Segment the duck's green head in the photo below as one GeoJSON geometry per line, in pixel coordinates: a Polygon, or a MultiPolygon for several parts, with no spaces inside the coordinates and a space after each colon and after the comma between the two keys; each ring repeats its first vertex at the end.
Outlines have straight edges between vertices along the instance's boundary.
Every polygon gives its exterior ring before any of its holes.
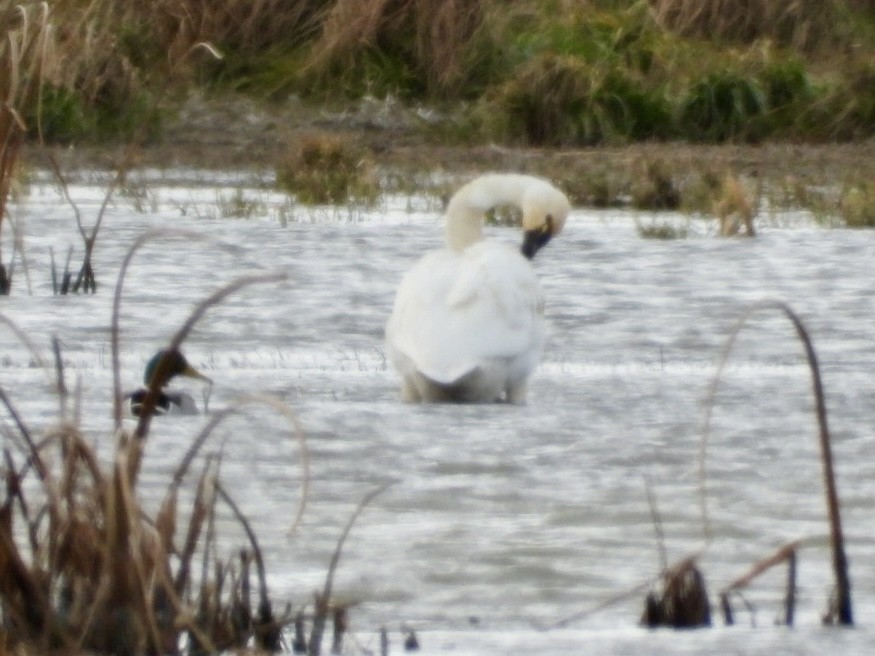
{"type": "Polygon", "coordinates": [[[166,386],[172,378],[178,375],[186,376],[212,382],[209,378],[202,374],[190,365],[182,353],[177,350],[160,350],[147,363],[144,374],[144,385],[151,386],[154,377],[158,376],[159,389],[166,386]]]}

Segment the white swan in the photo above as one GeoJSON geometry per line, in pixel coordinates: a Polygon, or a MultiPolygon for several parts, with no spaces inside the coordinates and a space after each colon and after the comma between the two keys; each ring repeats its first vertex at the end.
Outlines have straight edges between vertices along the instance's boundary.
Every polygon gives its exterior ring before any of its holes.
{"type": "Polygon", "coordinates": [[[546,180],[524,174],[492,173],[481,176],[460,188],[449,201],[446,214],[446,248],[428,252],[402,279],[386,329],[387,355],[402,378],[402,399],[412,402],[525,402],[527,379],[540,360],[544,339],[542,291],[529,260],[550,238],[562,230],[571,207],[566,196],[546,180]],[[521,251],[501,242],[483,241],[482,222],[485,213],[496,206],[513,204],[521,210],[524,239],[521,251]]]}

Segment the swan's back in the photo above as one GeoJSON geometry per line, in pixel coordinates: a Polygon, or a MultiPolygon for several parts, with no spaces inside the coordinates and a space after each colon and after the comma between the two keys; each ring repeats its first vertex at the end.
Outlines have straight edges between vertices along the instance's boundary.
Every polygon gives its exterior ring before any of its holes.
{"type": "Polygon", "coordinates": [[[410,385],[414,376],[421,376],[419,389],[433,382],[435,388],[425,397],[446,397],[461,400],[490,401],[502,399],[510,386],[523,383],[539,361],[544,339],[542,293],[530,264],[517,250],[500,243],[480,242],[460,253],[446,249],[427,254],[410,270],[401,283],[387,328],[387,343],[390,359],[410,385]]]}

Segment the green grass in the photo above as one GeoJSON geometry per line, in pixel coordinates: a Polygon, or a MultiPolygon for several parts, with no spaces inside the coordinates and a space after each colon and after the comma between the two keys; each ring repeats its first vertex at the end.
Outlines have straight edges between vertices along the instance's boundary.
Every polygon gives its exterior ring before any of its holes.
{"type": "Polygon", "coordinates": [[[152,141],[160,135],[166,112],[157,103],[151,93],[143,89],[125,93],[121,91],[99,96],[91,100],[69,88],[47,85],[42,89],[40,104],[30,107],[26,118],[30,137],[36,139],[40,136],[48,144],[101,143],[122,143],[130,141],[152,141]]]}
{"type": "Polygon", "coordinates": [[[672,139],[716,143],[779,140],[855,140],[875,136],[875,11],[862,2],[797,3],[782,10],[761,1],[746,19],[728,13],[731,3],[716,3],[699,12],[690,0],[595,0],[577,3],[550,1],[447,0],[436,4],[363,0],[352,14],[336,1],[310,0],[287,4],[274,0],[248,6],[219,1],[119,8],[104,0],[95,0],[89,24],[81,25],[81,2],[63,0],[53,9],[56,23],[74,25],[49,50],[55,57],[40,101],[22,109],[34,138],[38,111],[46,140],[59,143],[147,141],[160,135],[168,101],[167,83],[225,89],[281,102],[291,94],[318,102],[392,96],[410,104],[454,103],[461,108],[444,127],[448,139],[554,146],[581,146],[672,139]],[[225,56],[222,60],[190,55],[202,41],[213,43],[225,56]]]}
{"type": "Polygon", "coordinates": [[[33,112],[28,118],[32,136],[36,136],[41,133],[46,142],[63,144],[90,137],[93,131],[93,123],[83,100],[74,90],[46,85],[42,91],[42,101],[41,112],[38,116],[35,106],[33,112]]]}
{"type": "Polygon", "coordinates": [[[231,195],[219,195],[217,198],[216,207],[220,218],[227,218],[250,219],[256,216],[266,215],[268,211],[267,205],[262,199],[254,198],[241,189],[237,189],[231,195]]]}
{"type": "Polygon", "coordinates": [[[721,142],[738,140],[747,141],[756,140],[760,136],[760,120],[765,116],[768,107],[765,96],[756,81],[748,76],[732,70],[722,70],[709,73],[692,84],[680,106],[680,120],[690,137],[702,141],[721,142]]]}
{"type": "Polygon", "coordinates": [[[621,142],[667,137],[673,130],[669,105],[660,88],[649,92],[621,68],[593,66],[575,57],[548,54],[538,57],[517,69],[513,78],[502,86],[480,111],[485,114],[492,112],[494,124],[510,139],[520,139],[538,145],[591,145],[606,142],[621,142]]]}

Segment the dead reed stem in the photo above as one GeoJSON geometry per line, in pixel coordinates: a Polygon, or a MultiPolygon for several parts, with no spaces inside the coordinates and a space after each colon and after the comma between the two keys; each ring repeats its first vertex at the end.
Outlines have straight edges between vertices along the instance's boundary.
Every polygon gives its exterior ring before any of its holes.
{"type": "Polygon", "coordinates": [[[785,624],[788,626],[793,626],[795,617],[796,593],[797,587],[796,583],[797,579],[797,564],[798,558],[797,553],[794,549],[788,556],[787,588],[785,598],[785,624]]]}
{"type": "Polygon", "coordinates": [[[660,569],[664,571],[668,568],[668,563],[667,554],[665,546],[665,537],[660,513],[659,513],[656,501],[649,478],[645,477],[645,487],[648,504],[653,524],[659,552],[660,569]]]}
{"type": "Polygon", "coordinates": [[[48,469],[44,463],[40,455],[39,450],[32,437],[30,431],[10,399],[3,388],[0,386],[0,402],[2,402],[17,428],[26,445],[26,450],[30,455],[30,462],[34,464],[41,480],[45,480],[49,475],[48,469]]]}
{"type": "Polygon", "coordinates": [[[322,638],[331,600],[334,578],[340,559],[344,543],[358,517],[371,501],[391,486],[393,481],[382,485],[369,493],[362,499],[349,519],[341,534],[331,559],[322,593],[316,595],[316,605],[313,624],[307,650],[308,656],[320,656],[322,638]]]}
{"type": "Polygon", "coordinates": [[[79,234],[83,241],[84,251],[83,261],[78,274],[69,291],[76,293],[81,289],[88,292],[96,293],[96,280],[92,264],[92,256],[99,232],[107,209],[115,192],[123,182],[132,162],[132,156],[129,151],[123,163],[118,169],[115,176],[106,189],[94,223],[90,231],[85,228],[79,208],[70,193],[67,181],[55,156],[50,153],[48,159],[53,173],[60,186],[65,199],[72,209],[79,234]]]}
{"type": "Polygon", "coordinates": [[[752,306],[741,317],[733,328],[720,355],[718,367],[706,398],[706,411],[699,455],[700,501],[706,542],[711,542],[712,536],[707,505],[707,489],[705,471],[707,445],[710,433],[710,424],[720,378],[738,335],[754,314],[764,310],[777,310],[789,319],[803,345],[811,375],[819,437],[829,524],[833,567],[836,589],[835,605],[830,614],[835,616],[837,623],[844,625],[853,625],[853,617],[848,568],[840,512],[840,504],[836,484],[824,392],[817,357],[809,334],[800,318],[787,304],[779,301],[763,301],[752,306]]]}
{"type": "Polygon", "coordinates": [[[538,630],[546,631],[568,627],[572,624],[585,619],[597,613],[612,607],[627,600],[640,597],[641,594],[650,589],[653,585],[653,579],[641,583],[629,589],[612,596],[590,608],[584,610],[573,614],[551,624],[546,626],[537,626],[538,630]]]}
{"type": "MultiPolygon", "coordinates": [[[[10,188],[26,133],[27,126],[22,117],[23,110],[29,106],[38,95],[44,77],[51,26],[49,22],[49,5],[41,2],[39,14],[36,20],[32,20],[27,6],[17,5],[14,12],[8,9],[4,12],[9,24],[2,28],[4,33],[0,39],[0,235],[3,228],[10,188]],[[17,13],[18,25],[11,18],[17,13]]],[[[0,295],[10,294],[12,280],[2,261],[2,253],[0,253],[0,295]]]]}
{"type": "Polygon", "coordinates": [[[788,563],[788,579],[785,597],[785,618],[784,623],[788,626],[792,626],[794,621],[795,607],[797,551],[800,545],[800,541],[793,541],[781,547],[771,555],[757,562],[744,574],[733,581],[720,592],[721,604],[727,624],[734,624],[729,601],[729,594],[738,592],[746,587],[759,576],[773,567],[784,562],[788,563]]]}
{"type": "Polygon", "coordinates": [[[273,652],[279,651],[281,635],[279,629],[284,624],[292,619],[288,618],[282,622],[276,622],[273,617],[268,590],[265,566],[256,535],[251,526],[232,498],[218,481],[216,487],[219,495],[232,510],[237,519],[243,527],[252,548],[255,560],[259,584],[259,598],[258,619],[254,625],[257,648],[273,652]]]}
{"type": "Polygon", "coordinates": [[[62,421],[66,420],[67,404],[68,391],[65,379],[64,372],[63,357],[62,359],[60,342],[56,336],[52,337],[52,346],[54,357],[57,376],[57,389],[59,400],[59,410],[62,421]]]}
{"type": "Polygon", "coordinates": [[[281,414],[285,418],[292,428],[298,443],[302,471],[301,500],[296,511],[289,533],[294,533],[303,516],[309,496],[309,484],[310,478],[309,455],[305,434],[297,416],[288,405],[272,397],[264,395],[246,395],[234,400],[225,408],[215,413],[193,441],[174,473],[171,486],[169,491],[174,492],[181,485],[192,462],[206,441],[215,429],[230,416],[240,413],[242,408],[248,405],[257,404],[269,406],[281,414]]]}
{"type": "Polygon", "coordinates": [[[789,559],[791,555],[797,551],[800,545],[800,541],[793,541],[781,547],[771,555],[757,562],[744,574],[734,580],[724,588],[723,593],[730,592],[746,587],[755,579],[769,569],[789,559]]]}
{"type": "Polygon", "coordinates": [[[697,565],[698,556],[691,556],[664,570],[661,576],[661,592],[651,591],[646,598],[642,623],[650,627],[667,626],[674,628],[691,628],[711,626],[711,611],[704,577],[697,565]]]}
{"type": "MultiPolygon", "coordinates": [[[[119,320],[121,304],[121,298],[127,271],[135,255],[142,247],[151,242],[166,238],[204,241],[208,241],[224,251],[233,253],[241,250],[236,247],[218,242],[198,232],[178,230],[162,230],[158,231],[149,231],[139,236],[130,247],[122,263],[118,276],[114,293],[111,326],[111,343],[114,391],[113,397],[114,401],[113,412],[116,433],[121,434],[123,414],[122,405],[123,398],[121,388],[121,373],[119,349],[120,343],[120,327],[119,320]]],[[[201,315],[206,308],[202,308],[201,315]]]]}
{"type": "MultiPolygon", "coordinates": [[[[248,286],[256,284],[279,282],[286,279],[286,275],[282,273],[276,273],[257,276],[247,276],[241,277],[215,292],[196,306],[188,318],[170,341],[166,351],[172,352],[179,350],[183,341],[209,308],[219,304],[228,296],[248,286]]],[[[169,366],[168,359],[164,357],[159,363],[146,396],[144,400],[139,421],[134,432],[135,443],[141,442],[147,436],[153,412],[160,390],[160,381],[166,379],[166,371],[169,366]]],[[[132,464],[135,480],[139,462],[137,458],[132,464]]]]}
{"type": "MultiPolygon", "coordinates": [[[[208,459],[205,465],[197,486],[196,493],[185,539],[179,555],[179,565],[174,581],[174,589],[176,594],[181,596],[188,585],[189,581],[192,560],[200,538],[204,523],[208,518],[214,505],[216,473],[213,459],[208,459]]],[[[177,504],[176,486],[172,486],[171,491],[165,499],[159,515],[160,521],[159,525],[166,526],[170,529],[175,525],[175,516],[177,504]]],[[[167,539],[172,537],[173,530],[166,530],[167,539]]],[[[209,553],[208,545],[204,550],[205,555],[209,553]]],[[[203,581],[207,579],[205,571],[203,581]]],[[[209,537],[207,542],[209,546],[209,537]]]]}

